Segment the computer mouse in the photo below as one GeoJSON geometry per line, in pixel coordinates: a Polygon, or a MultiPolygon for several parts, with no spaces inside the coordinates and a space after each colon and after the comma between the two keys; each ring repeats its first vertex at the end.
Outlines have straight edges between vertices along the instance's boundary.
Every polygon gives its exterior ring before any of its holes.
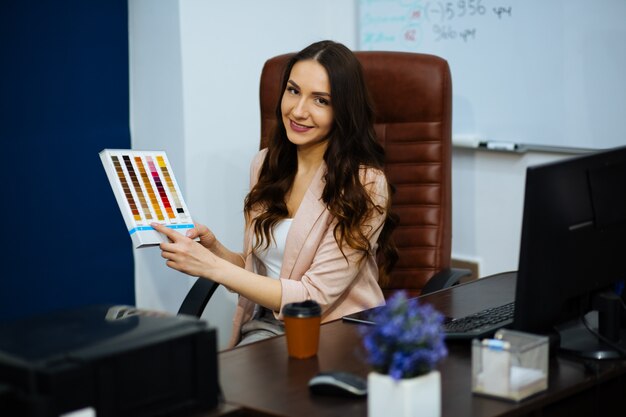
{"type": "Polygon", "coordinates": [[[355,397],[363,397],[367,395],[367,383],[366,379],[352,373],[339,371],[334,371],[330,372],[320,372],[310,379],[308,383],[309,389],[313,394],[320,395],[355,397]]]}

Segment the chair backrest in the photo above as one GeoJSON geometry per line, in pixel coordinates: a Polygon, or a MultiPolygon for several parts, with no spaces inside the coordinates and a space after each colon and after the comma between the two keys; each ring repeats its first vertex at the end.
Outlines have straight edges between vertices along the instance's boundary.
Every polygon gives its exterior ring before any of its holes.
{"type": "MultiPolygon", "coordinates": [[[[396,192],[392,200],[392,210],[400,217],[400,222],[393,236],[399,251],[399,260],[392,274],[390,282],[383,289],[386,295],[398,289],[405,289],[413,296],[419,295],[424,286],[434,274],[450,268],[451,240],[451,141],[452,95],[451,78],[448,63],[441,58],[431,55],[414,53],[379,51],[358,51],[354,53],[362,64],[365,79],[375,106],[376,114],[375,128],[378,139],[386,150],[386,162],[385,171],[389,181],[395,186],[396,192]]],[[[283,68],[292,53],[270,58],[265,64],[262,72],[260,86],[261,122],[261,148],[265,147],[275,125],[275,108],[281,97],[280,85],[283,68]]]]}

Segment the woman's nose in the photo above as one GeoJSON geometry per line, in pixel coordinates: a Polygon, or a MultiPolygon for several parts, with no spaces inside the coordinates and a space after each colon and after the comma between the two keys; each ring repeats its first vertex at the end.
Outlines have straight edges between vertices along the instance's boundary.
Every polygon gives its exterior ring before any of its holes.
{"type": "Polygon", "coordinates": [[[308,112],[304,98],[300,99],[299,99],[292,110],[292,114],[297,118],[302,119],[304,119],[308,117],[308,112]]]}

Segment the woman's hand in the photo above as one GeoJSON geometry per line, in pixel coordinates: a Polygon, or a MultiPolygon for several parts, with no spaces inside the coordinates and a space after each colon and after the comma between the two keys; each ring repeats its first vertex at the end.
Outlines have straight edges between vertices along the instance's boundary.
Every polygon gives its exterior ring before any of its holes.
{"type": "Polygon", "coordinates": [[[186,236],[191,239],[199,238],[199,242],[202,246],[211,251],[211,253],[239,267],[244,267],[245,261],[242,254],[230,251],[219,242],[213,232],[206,226],[198,223],[194,223],[195,227],[187,231],[186,236]]]}
{"type": "Polygon", "coordinates": [[[171,243],[161,243],[160,246],[162,252],[161,256],[167,260],[165,264],[169,267],[192,276],[209,278],[214,279],[218,268],[223,261],[210,251],[211,241],[215,242],[215,237],[206,226],[202,226],[196,229],[196,233],[187,233],[193,237],[185,236],[165,226],[155,223],[150,225],[157,231],[168,237],[171,243]],[[200,236],[201,242],[196,242],[192,239],[196,236],[200,236]]]}
{"type": "MultiPolygon", "coordinates": [[[[152,227],[169,238],[170,243],[161,243],[160,247],[162,252],[161,256],[166,259],[166,265],[169,267],[192,276],[208,278],[251,300],[275,311],[280,310],[282,289],[281,284],[278,280],[258,275],[243,268],[243,261],[239,254],[229,252],[229,257],[239,262],[239,264],[232,262],[227,258],[220,256],[210,249],[188,237],[160,224],[152,223],[152,227]]],[[[215,242],[215,246],[219,251],[222,246],[207,228],[198,227],[198,232],[208,243],[212,237],[215,242]]]]}
{"type": "Polygon", "coordinates": [[[199,238],[199,243],[206,248],[212,251],[217,242],[217,240],[213,232],[206,226],[198,223],[194,223],[195,227],[191,229],[186,232],[186,236],[191,239],[199,238]]]}

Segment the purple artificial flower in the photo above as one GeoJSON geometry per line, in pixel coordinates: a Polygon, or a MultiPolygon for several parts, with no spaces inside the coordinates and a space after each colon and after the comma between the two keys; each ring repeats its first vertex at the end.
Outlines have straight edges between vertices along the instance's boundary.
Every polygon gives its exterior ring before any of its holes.
{"type": "Polygon", "coordinates": [[[423,375],[433,370],[440,361],[447,356],[447,349],[444,342],[444,333],[442,329],[443,315],[437,311],[429,304],[420,304],[416,298],[408,299],[405,291],[399,291],[387,300],[386,305],[373,311],[369,318],[377,324],[359,326],[359,330],[363,338],[363,345],[367,353],[367,359],[371,367],[377,372],[390,375],[395,380],[423,375]]]}

